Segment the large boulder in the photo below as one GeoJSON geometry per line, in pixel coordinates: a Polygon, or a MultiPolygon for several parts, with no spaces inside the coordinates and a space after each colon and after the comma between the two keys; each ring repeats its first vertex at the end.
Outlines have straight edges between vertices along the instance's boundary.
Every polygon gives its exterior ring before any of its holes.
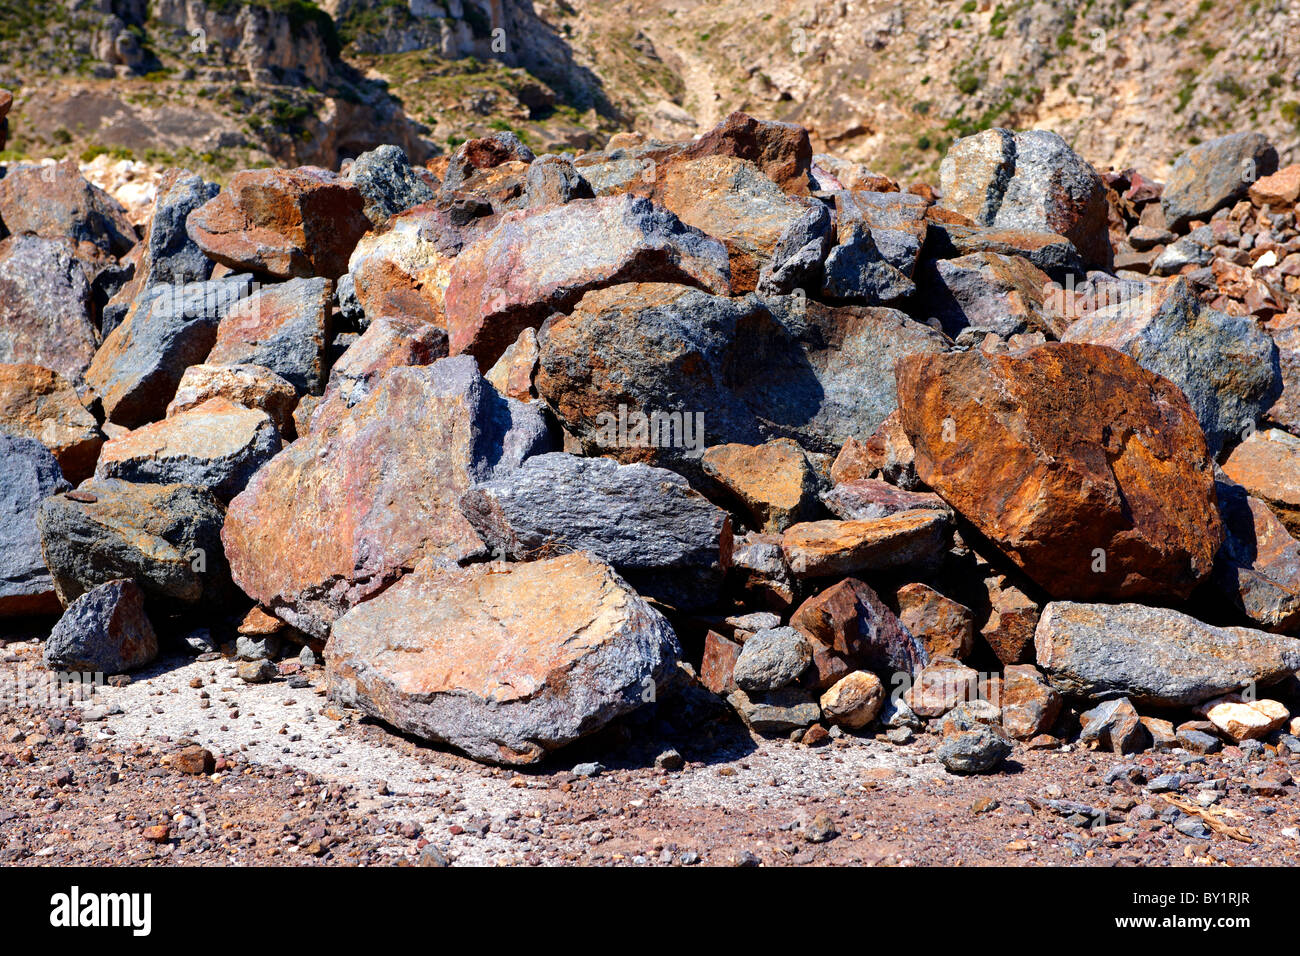
{"type": "Polygon", "coordinates": [[[70,604],[45,641],[43,656],[48,669],[61,671],[110,674],[117,674],[149,664],[158,655],[158,640],[144,607],[144,592],[132,579],[116,579],[92,588],[70,604]]]}
{"type": "Polygon", "coordinates": [[[75,490],[45,499],[36,515],[43,553],[59,597],[65,606],[90,589],[118,578],[131,578],[164,607],[175,609],[201,604],[212,609],[225,609],[233,593],[220,538],[224,509],[208,491],[189,485],[138,484],[112,479],[91,479],[75,490]]]}
{"type": "Polygon", "coordinates": [[[48,239],[67,239],[77,243],[90,243],[109,255],[122,256],[137,243],[136,233],[121,205],[101,189],[83,179],[75,159],[67,159],[54,165],[26,165],[10,170],[0,182],[0,219],[8,233],[33,235],[48,239]]]}
{"type": "Polygon", "coordinates": [[[730,114],[717,125],[688,146],[681,154],[685,161],[705,156],[729,156],[750,161],[766,176],[787,192],[806,196],[812,188],[811,170],[813,154],[808,131],[796,124],[757,119],[745,113],[737,111],[730,114]]]}
{"type": "Polygon", "coordinates": [[[419,738],[453,745],[476,759],[504,764],[529,764],[655,698],[657,685],[666,680],[680,650],[671,626],[608,566],[586,554],[578,553],[530,563],[473,565],[469,567],[417,571],[336,621],[326,651],[330,695],[419,738]]]}
{"type": "Polygon", "coordinates": [[[99,337],[93,322],[92,291],[85,272],[66,241],[16,234],[0,241],[0,362],[39,365],[58,373],[78,388],[99,347],[99,337]]]}
{"type": "Polygon", "coordinates": [[[332,282],[322,278],[296,278],[262,288],[228,310],[219,324],[215,340],[206,360],[211,365],[259,365],[269,369],[289,382],[301,393],[321,394],[327,369],[327,352],[332,336],[332,282]]]}
{"type": "Polygon", "coordinates": [[[1192,220],[1207,219],[1217,210],[1246,197],[1252,184],[1260,178],[1276,173],[1278,166],[1278,152],[1261,133],[1242,132],[1227,135],[1195,146],[1178,157],[1164,187],[1161,203],[1167,225],[1171,230],[1182,231],[1192,220]]]}
{"type": "Polygon", "coordinates": [[[238,405],[220,396],[117,437],[104,444],[96,468],[96,476],[145,483],[193,485],[207,490],[224,502],[243,490],[254,472],[281,450],[281,438],[277,427],[266,412],[238,405]]]}
{"type": "Polygon", "coordinates": [[[365,200],[358,187],[317,166],[292,169],[245,170],[234,174],[225,190],[187,215],[187,233],[208,257],[235,270],[247,270],[272,277],[320,276],[334,280],[347,270],[349,255],[371,224],[364,212],[365,200]]]}
{"type": "Polygon", "coordinates": [[[91,475],[104,438],[93,415],[83,406],[69,382],[56,372],[38,365],[12,364],[0,366],[0,430],[9,434],[37,439],[54,455],[64,476],[74,484],[91,475]]]}
{"type": "Polygon", "coordinates": [[[294,442],[262,468],[231,503],[222,537],[236,583],[261,605],[313,637],[325,638],[333,621],[349,608],[380,591],[424,559],[453,562],[487,553],[483,541],[458,509],[459,500],[472,484],[506,474],[530,455],[550,450],[547,428],[538,408],[502,398],[480,376],[472,358],[455,356],[429,366],[391,369],[366,399],[330,424],[294,442]],[[294,561],[283,560],[285,542],[293,542],[294,561]]]}
{"type": "Polygon", "coordinates": [[[1214,476],[1201,429],[1186,398],[1172,383],[1144,369],[1126,355],[1100,346],[1053,343],[992,356],[978,351],[904,357],[897,366],[901,421],[915,450],[917,475],[1053,597],[1122,599],[1137,596],[1186,597],[1210,571],[1223,534],[1214,494],[1214,476]]]}
{"type": "Polygon", "coordinates": [[[0,434],[0,618],[56,612],[59,608],[52,579],[41,551],[40,536],[36,520],[38,508],[44,499],[70,488],[52,454],[39,442],[32,438],[0,434]]]}
{"type": "Polygon", "coordinates": [[[1190,706],[1256,683],[1262,685],[1274,682],[1300,669],[1300,639],[1242,627],[1214,627],[1174,610],[1131,604],[1108,605],[1053,602],[1045,607],[1034,636],[1038,665],[1054,688],[1070,698],[1100,700],[1128,697],[1135,703],[1156,706],[1190,706]]]}
{"type": "Polygon", "coordinates": [[[586,292],[629,282],[676,282],[725,295],[731,287],[726,249],[721,243],[682,223],[675,215],[643,198],[621,196],[570,202],[559,206],[508,213],[485,236],[459,254],[451,264],[445,296],[445,311],[451,354],[467,353],[475,356],[484,370],[491,366],[524,328],[537,326],[552,313],[568,311],[586,292]]]}
{"type": "Polygon", "coordinates": [[[1203,428],[1211,456],[1248,434],[1283,392],[1278,348],[1251,316],[1229,316],[1198,301],[1187,282],[1181,279],[1149,289],[1148,294],[1092,311],[1069,326],[1060,341],[1083,342],[1108,346],[1129,354],[1145,368],[1172,381],[1186,394],[1203,428]]]}
{"type": "Polygon", "coordinates": [[[107,336],[86,373],[86,383],[101,400],[106,417],[114,423],[131,429],[163,417],[187,367],[204,362],[215,341],[220,320],[251,288],[248,277],[231,277],[179,286],[166,284],[155,286],[143,293],[122,323],[107,336]]]}
{"type": "Polygon", "coordinates": [[[641,464],[621,465],[609,458],[583,458],[567,453],[537,455],[502,477],[476,485],[460,501],[461,510],[485,542],[498,555],[521,560],[583,550],[612,565],[639,593],[669,605],[686,608],[711,604],[716,600],[731,552],[731,525],[727,513],[713,504],[674,472],[641,464]]]}
{"type": "Polygon", "coordinates": [[[1070,239],[1088,265],[1108,269],[1113,256],[1108,233],[1108,209],[1105,184],[1094,168],[1075,153],[1058,134],[1044,130],[1014,132],[1004,129],[992,129],[955,141],[940,167],[943,206],[985,227],[1055,233],[1070,239]]]}

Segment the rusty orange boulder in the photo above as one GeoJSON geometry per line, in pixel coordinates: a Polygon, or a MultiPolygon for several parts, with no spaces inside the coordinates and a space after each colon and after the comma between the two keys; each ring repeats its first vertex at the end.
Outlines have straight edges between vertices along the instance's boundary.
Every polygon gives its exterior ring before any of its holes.
{"type": "Polygon", "coordinates": [[[917,475],[1052,596],[1076,598],[1185,597],[1209,574],[1224,533],[1216,506],[1213,467],[1199,423],[1185,396],[1168,380],[1147,371],[1127,356],[1106,347],[1054,343],[995,355],[973,352],[904,356],[896,367],[902,424],[915,449],[917,475]]]}
{"type": "Polygon", "coordinates": [[[535,562],[476,564],[466,568],[420,569],[336,622],[326,652],[330,696],[426,740],[451,744],[478,760],[514,765],[535,763],[551,751],[601,728],[610,720],[655,698],[657,686],[667,680],[679,652],[672,626],[607,565],[582,552],[535,562]]]}

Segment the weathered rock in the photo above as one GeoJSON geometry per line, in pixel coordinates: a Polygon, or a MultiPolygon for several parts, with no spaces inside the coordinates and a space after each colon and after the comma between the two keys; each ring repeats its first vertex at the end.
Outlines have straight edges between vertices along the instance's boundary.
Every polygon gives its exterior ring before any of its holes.
{"type": "Polygon", "coordinates": [[[795,596],[795,584],[781,547],[781,536],[752,532],[735,540],[732,556],[732,574],[740,583],[742,590],[756,598],[759,605],[784,610],[793,603],[795,596]]]}
{"type": "Polygon", "coordinates": [[[299,278],[264,287],[228,310],[219,325],[215,341],[206,360],[211,365],[261,364],[289,382],[301,393],[320,394],[324,386],[327,361],[326,354],[332,335],[331,282],[322,278],[299,278]]]}
{"type": "Polygon", "coordinates": [[[922,643],[929,658],[947,657],[960,660],[970,655],[974,647],[974,627],[973,614],[968,607],[946,597],[924,583],[910,583],[899,589],[896,596],[899,609],[898,619],[905,629],[922,643]]]}
{"type": "Polygon", "coordinates": [[[730,114],[720,123],[689,146],[682,155],[687,160],[703,156],[732,156],[752,162],[769,178],[788,192],[806,196],[811,187],[812,150],[808,132],[798,125],[757,119],[738,111],[730,114]]]}
{"type": "Polygon", "coordinates": [[[1300,534],[1300,439],[1277,428],[1255,432],[1233,450],[1223,464],[1223,473],[1253,496],[1266,502],[1292,535],[1300,534]]]}
{"type": "Polygon", "coordinates": [[[1213,627],[1174,610],[1130,604],[1111,605],[1052,602],[1044,608],[1035,636],[1037,662],[1054,688],[1066,696],[1092,700],[1126,697],[1137,703],[1159,706],[1189,706],[1255,683],[1267,685],[1300,668],[1300,640],[1244,627],[1213,627]]]}
{"type": "Polygon", "coordinates": [[[220,187],[187,170],[168,169],[158,182],[152,215],[146,225],[140,247],[140,257],[130,281],[126,282],[105,306],[102,328],[107,331],[117,326],[125,317],[130,305],[144,289],[157,284],[178,284],[207,281],[211,276],[213,263],[189,237],[185,227],[188,214],[216,196],[220,187]]]}
{"type": "Polygon", "coordinates": [[[1265,175],[1250,185],[1248,192],[1251,202],[1258,206],[1268,206],[1280,211],[1295,205],[1300,199],[1300,164],[1292,164],[1270,175],[1265,175]]]}
{"type": "Polygon", "coordinates": [[[459,254],[450,267],[444,302],[451,354],[473,354],[484,369],[489,368],[526,327],[535,327],[554,312],[566,312],[589,291],[628,282],[678,282],[725,295],[731,284],[723,244],[683,224],[675,215],[641,198],[625,196],[576,201],[555,207],[508,213],[489,233],[459,254]]]}
{"type": "Polygon", "coordinates": [[[852,730],[859,730],[869,724],[879,714],[884,701],[884,688],[876,674],[866,671],[853,671],[842,678],[821,695],[820,702],[823,717],[827,722],[852,730]]]}
{"type": "Polygon", "coordinates": [[[326,393],[331,402],[337,401],[344,408],[349,408],[364,400],[388,370],[395,367],[428,365],[447,355],[447,337],[444,330],[425,321],[400,317],[378,316],[372,320],[365,332],[345,351],[331,369],[326,393]]]}
{"type": "Polygon", "coordinates": [[[457,147],[450,158],[442,187],[444,194],[463,189],[465,182],[477,171],[495,168],[509,162],[531,163],[536,157],[530,148],[523,143],[512,131],[498,131],[483,137],[468,140],[457,147]]]}
{"type": "Polygon", "coordinates": [[[700,682],[714,694],[726,694],[736,689],[733,677],[735,665],[743,645],[711,630],[706,635],[700,670],[700,682]]]}
{"type": "Polygon", "coordinates": [[[217,397],[111,440],[103,446],[96,468],[97,477],[144,483],[193,485],[209,491],[224,502],[238,494],[257,470],[281,450],[281,439],[276,425],[265,412],[238,405],[225,398],[217,397]]]}
{"type": "Polygon", "coordinates": [[[869,229],[872,242],[886,262],[908,279],[913,277],[922,244],[927,238],[926,211],[930,204],[925,198],[910,193],[896,192],[879,192],[849,189],[834,191],[836,237],[840,245],[850,244],[862,227],[869,229]]]}
{"type": "Polygon", "coordinates": [[[0,182],[0,219],[8,233],[33,235],[49,239],[92,243],[104,252],[114,256],[124,255],[136,244],[137,236],[123,208],[109,195],[83,178],[75,160],[69,159],[53,165],[30,165],[11,168],[0,182]]]}
{"type": "Polygon", "coordinates": [[[13,235],[0,242],[0,362],[39,365],[58,373],[79,388],[100,343],[93,321],[91,286],[67,242],[25,235],[13,235]]]}
{"type": "Polygon", "coordinates": [[[416,736],[453,745],[477,759],[506,764],[529,764],[653,698],[656,685],[666,680],[680,650],[671,626],[604,564],[585,554],[575,554],[524,564],[483,564],[461,569],[426,569],[410,575],[336,621],[325,655],[331,696],[416,736]]]}
{"type": "Polygon", "coordinates": [[[1223,534],[1215,503],[1212,469],[1199,424],[1181,391],[1120,353],[1096,345],[1049,344],[994,356],[979,351],[902,358],[897,367],[902,425],[915,448],[917,475],[1054,597],[1186,596],[1209,573],[1223,534]]]}
{"type": "Polygon", "coordinates": [[[860,478],[836,485],[822,496],[822,500],[835,515],[845,520],[874,520],[907,511],[928,509],[951,515],[951,510],[941,498],[933,493],[907,491],[881,480],[872,478],[860,478]]]}
{"type": "Polygon", "coordinates": [[[783,534],[782,547],[792,572],[798,577],[816,577],[902,567],[924,567],[935,563],[947,539],[949,524],[946,514],[930,509],[901,512],[884,518],[864,521],[846,521],[824,520],[793,525],[783,534]]]}
{"type": "Polygon", "coordinates": [[[958,705],[970,701],[980,699],[979,678],[978,672],[956,661],[945,658],[937,658],[922,669],[900,699],[917,715],[923,717],[940,717],[958,705]]]}
{"type": "Polygon", "coordinates": [[[855,224],[847,235],[841,233],[838,243],[826,257],[824,265],[824,279],[821,290],[824,298],[837,302],[853,302],[871,306],[890,305],[909,298],[916,290],[916,286],[910,277],[898,269],[878,246],[872,230],[864,224],[855,224]]]}
{"type": "Polygon", "coordinates": [[[1286,707],[1278,701],[1266,699],[1245,700],[1239,695],[1234,694],[1208,701],[1196,709],[1209,721],[1235,741],[1262,738],[1286,725],[1291,715],[1286,707]]]}
{"type": "Polygon", "coordinates": [[[870,587],[861,581],[849,577],[806,600],[791,617],[789,624],[807,635],[814,645],[826,648],[843,658],[851,667],[886,673],[917,674],[930,660],[921,641],[914,637],[870,587]]]}
{"type": "Polygon", "coordinates": [[[501,357],[485,375],[486,380],[504,396],[527,402],[536,397],[533,390],[533,381],[540,352],[536,330],[529,328],[521,332],[517,340],[508,347],[501,357]]]}
{"type": "Polygon", "coordinates": [[[806,637],[798,630],[791,626],[763,629],[744,642],[734,666],[732,677],[735,684],[747,693],[763,693],[794,685],[812,663],[812,649],[806,637]]]}
{"type": "Polygon", "coordinates": [[[992,726],[981,725],[947,739],[936,751],[936,755],[949,772],[957,774],[979,774],[992,772],[1012,751],[1012,746],[1000,729],[992,726]]]}
{"type": "Polygon", "coordinates": [[[82,405],[70,384],[58,373],[37,365],[0,365],[0,430],[9,434],[38,440],[54,455],[64,476],[71,482],[79,482],[91,474],[104,438],[93,415],[82,405]]]}
{"type": "Polygon", "coordinates": [[[1080,715],[1082,730],[1079,741],[1084,744],[1095,744],[1098,748],[1119,754],[1136,753],[1146,749],[1150,739],[1148,733],[1131,701],[1127,697],[1103,702],[1096,707],[1080,715]]]}
{"type": "Polygon", "coordinates": [[[999,700],[1002,725],[1010,735],[1018,739],[1027,740],[1051,730],[1059,715],[1062,704],[1061,696],[1049,685],[1038,670],[1033,665],[1008,665],[1004,670],[999,700]]]}
{"type": "Polygon", "coordinates": [[[353,161],[346,178],[359,190],[364,199],[363,211],[376,228],[382,227],[391,217],[419,204],[433,200],[435,196],[432,186],[412,168],[404,150],[398,146],[389,144],[380,146],[359,156],[353,161]]]}
{"type": "Polygon", "coordinates": [[[273,458],[232,502],[222,536],[236,582],[261,605],[313,637],[326,637],[330,623],[348,608],[378,592],[422,559],[454,561],[485,553],[484,544],[456,506],[471,483],[506,474],[532,454],[548,450],[546,425],[535,408],[503,399],[483,381],[471,359],[444,359],[424,367],[391,369],[366,399],[328,428],[315,429],[273,458]],[[294,542],[294,562],[281,560],[285,541],[294,542]]]}
{"type": "Polygon", "coordinates": [[[1056,337],[1063,331],[1064,325],[1049,308],[1051,289],[1049,276],[1023,258],[982,251],[953,259],[940,259],[924,264],[917,275],[923,293],[917,307],[921,314],[934,317],[949,336],[956,337],[964,331],[968,336],[978,333],[992,333],[1003,338],[1028,331],[1036,331],[1056,337]]]}
{"type": "Polygon", "coordinates": [[[200,364],[187,367],[166,412],[168,418],[202,405],[212,399],[223,398],[250,409],[257,409],[266,413],[283,436],[292,437],[295,431],[292,414],[298,402],[298,394],[291,384],[270,370],[259,365],[222,365],[200,364]]]}
{"type": "Polygon", "coordinates": [[[816,695],[809,691],[798,688],[785,688],[765,694],[756,694],[752,696],[737,688],[729,693],[726,699],[749,728],[760,735],[783,736],[808,727],[822,718],[816,695]]]}
{"type": "Polygon", "coordinates": [[[990,603],[990,613],[979,632],[1002,664],[1015,664],[1032,655],[1030,651],[1040,612],[1039,605],[1020,589],[1007,581],[1005,575],[995,575],[985,581],[990,603]]]}
{"type": "Polygon", "coordinates": [[[220,319],[250,290],[248,277],[233,277],[182,286],[160,285],[145,291],[121,324],[108,335],[86,373],[86,383],[101,400],[108,420],[131,429],[163,417],[186,368],[204,361],[214,344],[220,319]]]}
{"type": "Polygon", "coordinates": [[[83,594],[70,604],[45,641],[44,660],[48,669],[61,671],[117,674],[149,664],[158,655],[158,640],[144,609],[144,592],[132,579],[115,579],[99,585],[83,594]]]}
{"type": "Polygon", "coordinates": [[[1161,198],[1164,215],[1170,229],[1181,231],[1194,219],[1207,219],[1215,211],[1245,197],[1252,183],[1277,171],[1278,153],[1263,135],[1255,132],[1242,132],[1228,135],[1195,146],[1179,156],[1167,180],[1161,198]]]}
{"type": "Polygon", "coordinates": [[[1082,258],[1072,242],[1063,236],[1053,233],[1028,230],[993,229],[930,221],[925,236],[925,255],[937,259],[953,259],[979,253],[992,253],[998,256],[1022,258],[1058,282],[1066,280],[1068,276],[1085,273],[1086,268],[1082,258]]]}
{"type": "Polygon", "coordinates": [[[360,189],[328,171],[311,166],[294,169],[245,170],[234,174],[225,190],[187,216],[188,235],[211,258],[235,270],[247,270],[277,278],[314,275],[334,280],[348,269],[348,259],[357,243],[372,224],[363,212],[365,201],[360,189]]]}
{"type": "Polygon", "coordinates": [[[41,500],[70,488],[52,454],[34,438],[0,434],[0,617],[53,613],[59,609],[53,583],[42,554],[36,519],[41,500]]]}
{"type": "Polygon", "coordinates": [[[899,413],[896,407],[884,419],[864,443],[851,438],[845,442],[832,466],[831,475],[833,483],[840,484],[878,476],[885,481],[904,490],[919,491],[925,490],[915,472],[915,452],[902,426],[899,413]]]}
{"type": "Polygon", "coordinates": [[[705,450],[701,462],[705,473],[741,502],[759,529],[765,532],[780,533],[794,523],[815,518],[820,510],[817,500],[818,480],[811,464],[798,444],[789,440],[779,440],[759,446],[732,444],[714,446],[705,450]]]}
{"type": "Polygon", "coordinates": [[[1108,235],[1108,209],[1105,184],[1092,166],[1075,154],[1058,134],[1043,130],[1016,132],[995,128],[955,141],[941,165],[940,176],[944,208],[960,213],[981,226],[1055,233],[1070,239],[1088,265],[1108,268],[1113,258],[1108,235]]]}
{"type": "Polygon", "coordinates": [[[822,202],[813,202],[806,205],[802,213],[788,222],[778,238],[767,264],[760,269],[755,291],[768,295],[789,294],[798,289],[813,289],[820,285],[823,274],[823,263],[834,240],[832,228],[832,214],[822,202]]]}
{"type": "Polygon", "coordinates": [[[557,453],[534,456],[504,476],[474,486],[460,500],[461,510],[480,537],[497,555],[522,560],[582,550],[612,565],[639,593],[676,607],[697,607],[715,602],[731,553],[730,518],[674,472],[641,464],[621,465],[612,460],[557,453]]]}
{"type": "Polygon", "coordinates": [[[60,600],[66,605],[96,586],[118,578],[133,578],[150,598],[171,609],[200,603],[222,609],[233,595],[220,537],[224,511],[210,492],[188,485],[136,484],[113,479],[92,478],[75,491],[49,497],[41,504],[37,518],[42,550],[60,600]]]}
{"type": "Polygon", "coordinates": [[[1263,629],[1282,632],[1293,632],[1300,623],[1300,544],[1268,506],[1231,481],[1218,481],[1216,493],[1226,535],[1207,586],[1234,606],[1250,620],[1263,629]]]}
{"type": "Polygon", "coordinates": [[[590,185],[577,170],[571,161],[563,157],[552,155],[538,157],[530,162],[525,178],[523,199],[526,209],[565,203],[577,199],[594,198],[594,193],[590,185]]]}
{"type": "Polygon", "coordinates": [[[1153,288],[1145,296],[1093,311],[1072,324],[1060,339],[1065,342],[1083,342],[1108,346],[1131,355],[1141,366],[1174,382],[1188,398],[1204,430],[1211,455],[1253,431],[1256,422],[1282,394],[1282,380],[1277,346],[1250,316],[1230,316],[1200,303],[1184,279],[1153,288]]]}

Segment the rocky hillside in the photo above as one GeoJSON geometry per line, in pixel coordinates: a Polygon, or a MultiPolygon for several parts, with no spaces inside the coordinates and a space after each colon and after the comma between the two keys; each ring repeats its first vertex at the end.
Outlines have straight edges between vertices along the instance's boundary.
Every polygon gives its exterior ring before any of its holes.
{"type": "Polygon", "coordinates": [[[91,155],[101,152],[201,167],[217,175],[261,161],[331,165],[383,142],[399,143],[416,159],[452,149],[467,136],[511,129],[539,152],[598,147],[611,133],[632,128],[668,140],[704,131],[734,109],[805,125],[815,144],[895,177],[932,176],[953,139],[997,125],[1052,128],[1102,168],[1136,165],[1162,176],[1171,157],[1190,145],[1247,126],[1267,133],[1287,161],[1300,145],[1300,5],[1293,0],[1085,0],[1069,2],[925,0],[904,4],[882,0],[538,0],[328,0],[318,7],[309,0],[3,0],[0,4],[0,82],[18,91],[10,155],[91,155]]]}

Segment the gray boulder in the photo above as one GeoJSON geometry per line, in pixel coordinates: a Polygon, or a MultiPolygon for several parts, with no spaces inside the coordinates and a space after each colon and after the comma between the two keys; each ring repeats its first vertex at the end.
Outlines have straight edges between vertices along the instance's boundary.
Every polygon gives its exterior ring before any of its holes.
{"type": "Polygon", "coordinates": [[[49,670],[117,674],[144,666],[154,660],[158,653],[158,641],[152,625],[144,610],[144,591],[131,579],[115,579],[99,585],[83,594],[70,604],[50,634],[44,646],[44,660],[49,670]]]}
{"type": "Polygon", "coordinates": [[[361,154],[353,162],[346,179],[357,187],[365,201],[363,211],[376,228],[383,226],[389,218],[414,206],[435,199],[435,192],[431,185],[414,171],[404,150],[399,146],[388,144],[361,154]]]}
{"type": "Polygon", "coordinates": [[[962,775],[990,773],[1012,752],[1012,744],[1001,728],[986,724],[977,724],[970,729],[956,734],[943,741],[935,754],[949,772],[962,775]]]}
{"type": "Polygon", "coordinates": [[[81,391],[83,378],[100,342],[92,320],[93,308],[91,287],[82,266],[72,254],[73,247],[68,242],[29,235],[12,235],[0,242],[0,363],[37,364],[59,373],[81,391]]]}
{"type": "Polygon", "coordinates": [[[812,662],[812,647],[804,635],[793,627],[783,626],[762,629],[745,641],[734,667],[733,678],[739,688],[747,693],[772,691],[795,684],[812,662]]]}
{"type": "Polygon", "coordinates": [[[56,612],[59,608],[52,580],[41,552],[40,537],[36,521],[37,510],[42,500],[70,488],[52,454],[37,440],[0,433],[0,618],[4,617],[56,612]]]}
{"type": "Polygon", "coordinates": [[[1178,157],[1164,187],[1161,202],[1168,228],[1179,232],[1195,219],[1207,219],[1217,210],[1245,198],[1252,183],[1278,170],[1278,152],[1261,133],[1242,132],[1228,135],[1195,146],[1178,157]]]}
{"type": "Polygon", "coordinates": [[[528,458],[517,470],[472,488],[460,499],[461,511],[495,554],[519,560],[583,550],[611,564],[640,593],[675,607],[695,607],[715,601],[725,572],[722,555],[730,552],[731,532],[728,514],[690,487],[686,479],[671,471],[642,464],[621,465],[609,458],[584,458],[569,454],[553,453],[528,458]]]}
{"type": "Polygon", "coordinates": [[[264,287],[228,310],[221,320],[207,363],[217,365],[255,364],[268,368],[289,382],[301,393],[321,394],[328,368],[327,351],[332,335],[333,304],[331,281],[321,277],[297,278],[264,287]]]}

